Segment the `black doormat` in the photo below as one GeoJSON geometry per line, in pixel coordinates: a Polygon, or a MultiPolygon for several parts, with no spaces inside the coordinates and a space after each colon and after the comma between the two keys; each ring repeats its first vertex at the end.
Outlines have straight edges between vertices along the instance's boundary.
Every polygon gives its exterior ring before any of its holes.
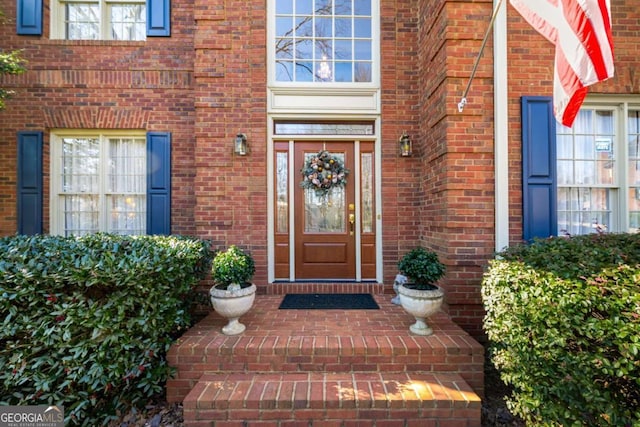
{"type": "Polygon", "coordinates": [[[278,309],[342,309],[346,310],[355,309],[379,309],[378,305],[371,294],[286,294],[278,309]]]}

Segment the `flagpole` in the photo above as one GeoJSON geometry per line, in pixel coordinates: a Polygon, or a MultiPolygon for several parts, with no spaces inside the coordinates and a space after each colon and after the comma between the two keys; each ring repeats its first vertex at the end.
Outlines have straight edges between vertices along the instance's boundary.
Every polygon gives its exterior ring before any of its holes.
{"type": "Polygon", "coordinates": [[[467,102],[467,96],[469,92],[471,84],[473,80],[479,64],[480,59],[486,46],[487,41],[490,33],[493,27],[495,21],[503,0],[499,0],[494,9],[492,17],[489,25],[485,33],[480,50],[476,58],[474,66],[470,77],[468,83],[464,92],[461,100],[458,104],[458,111],[462,112],[467,102]]]}

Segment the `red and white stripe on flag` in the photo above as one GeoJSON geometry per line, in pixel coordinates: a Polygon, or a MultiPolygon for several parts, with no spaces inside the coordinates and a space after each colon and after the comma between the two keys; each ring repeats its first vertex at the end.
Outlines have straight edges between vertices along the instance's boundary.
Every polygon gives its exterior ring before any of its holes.
{"type": "Polygon", "coordinates": [[[614,75],[613,47],[610,14],[610,0],[510,0],[511,5],[522,15],[529,24],[555,45],[554,89],[553,94],[555,118],[564,125],[571,127],[586,95],[588,86],[607,79],[614,75]]]}

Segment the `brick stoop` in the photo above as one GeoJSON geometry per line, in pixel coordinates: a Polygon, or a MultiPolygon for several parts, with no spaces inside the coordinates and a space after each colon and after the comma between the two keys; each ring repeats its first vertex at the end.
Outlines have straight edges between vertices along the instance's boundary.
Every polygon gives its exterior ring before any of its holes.
{"type": "Polygon", "coordinates": [[[227,321],[213,312],[184,334],[170,350],[168,356],[169,364],[177,368],[177,375],[167,383],[167,399],[171,402],[184,401],[185,426],[229,427],[251,425],[267,427],[286,426],[479,426],[484,377],[484,348],[441,312],[428,320],[435,334],[425,337],[412,335],[407,329],[414,320],[401,307],[391,304],[389,295],[375,294],[380,310],[278,310],[283,295],[259,295],[251,311],[240,319],[248,328],[240,336],[225,336],[220,331],[227,321]]]}

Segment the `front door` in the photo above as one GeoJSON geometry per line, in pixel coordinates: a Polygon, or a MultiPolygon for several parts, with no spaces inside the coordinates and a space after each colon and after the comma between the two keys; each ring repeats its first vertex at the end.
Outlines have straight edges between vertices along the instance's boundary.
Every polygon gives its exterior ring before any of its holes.
{"type": "Polygon", "coordinates": [[[294,151],[294,166],[296,171],[301,171],[306,164],[324,150],[341,161],[348,172],[345,186],[334,186],[325,194],[319,193],[312,188],[297,187],[293,194],[295,243],[295,276],[299,279],[343,279],[354,280],[356,276],[355,184],[354,173],[354,142],[295,142],[294,151]]]}

